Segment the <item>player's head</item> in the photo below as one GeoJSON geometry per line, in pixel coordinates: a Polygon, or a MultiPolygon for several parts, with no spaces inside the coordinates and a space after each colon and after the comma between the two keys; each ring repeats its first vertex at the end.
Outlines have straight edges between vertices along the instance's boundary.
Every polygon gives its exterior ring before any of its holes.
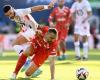
{"type": "Polygon", "coordinates": [[[78,2],[82,2],[84,0],[77,0],[78,2]]]}
{"type": "Polygon", "coordinates": [[[46,34],[44,38],[45,38],[46,41],[50,43],[54,41],[56,38],[57,40],[58,35],[57,30],[54,28],[50,28],[46,34]]]}
{"type": "Polygon", "coordinates": [[[58,5],[59,7],[63,7],[63,6],[65,2],[64,0],[58,0],[58,5]]]}
{"type": "Polygon", "coordinates": [[[14,8],[10,5],[5,5],[3,8],[4,14],[8,17],[13,19],[15,16],[14,8]]]}

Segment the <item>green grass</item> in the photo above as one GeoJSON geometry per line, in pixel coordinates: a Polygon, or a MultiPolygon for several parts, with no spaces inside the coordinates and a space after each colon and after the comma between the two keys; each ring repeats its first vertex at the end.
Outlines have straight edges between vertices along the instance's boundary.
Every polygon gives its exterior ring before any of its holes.
{"type": "MultiPolygon", "coordinates": [[[[85,68],[89,71],[89,75],[87,80],[100,80],[100,50],[91,50],[89,53],[89,60],[87,61],[75,61],[74,57],[75,55],[74,56],[74,51],[70,51],[66,52],[68,53],[68,59],[64,61],[56,61],[56,70],[55,74],[56,80],[77,80],[75,75],[76,69],[81,68],[79,67],[83,67],[85,68]]],[[[0,57],[0,80],[9,80],[9,76],[10,77],[13,70],[14,70],[15,64],[17,60],[18,57],[17,56],[14,52],[5,52],[4,55],[5,55],[4,57],[0,57]]],[[[43,66],[40,68],[43,70],[42,74],[38,76],[39,77],[33,79],[33,78],[29,80],[50,80],[50,73],[48,59],[43,66]]],[[[17,76],[18,80],[25,80],[24,77],[24,72],[22,73],[23,72],[19,72],[18,77],[17,76]]]]}

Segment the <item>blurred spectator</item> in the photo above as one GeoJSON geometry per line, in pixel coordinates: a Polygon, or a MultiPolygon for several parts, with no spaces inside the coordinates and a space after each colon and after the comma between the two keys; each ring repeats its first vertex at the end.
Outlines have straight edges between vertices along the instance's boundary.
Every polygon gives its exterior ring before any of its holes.
{"type": "Polygon", "coordinates": [[[96,27],[97,26],[93,25],[90,30],[91,33],[93,37],[94,43],[94,48],[97,48],[97,44],[99,43],[98,37],[97,39],[96,27]]]}

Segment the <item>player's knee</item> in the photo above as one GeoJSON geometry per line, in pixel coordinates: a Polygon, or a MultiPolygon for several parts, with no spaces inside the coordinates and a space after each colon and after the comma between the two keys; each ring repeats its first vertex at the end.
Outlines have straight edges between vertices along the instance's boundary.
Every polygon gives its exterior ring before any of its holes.
{"type": "Polygon", "coordinates": [[[79,41],[75,42],[74,43],[75,46],[79,46],[80,45],[79,41]]]}
{"type": "Polygon", "coordinates": [[[31,76],[31,73],[28,71],[26,71],[25,74],[27,76],[31,76]]]}

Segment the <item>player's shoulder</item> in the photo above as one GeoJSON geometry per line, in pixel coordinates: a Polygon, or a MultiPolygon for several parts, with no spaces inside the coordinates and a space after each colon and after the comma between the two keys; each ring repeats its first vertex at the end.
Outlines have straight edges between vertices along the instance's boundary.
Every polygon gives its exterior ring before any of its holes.
{"type": "Polygon", "coordinates": [[[71,5],[73,6],[74,5],[75,7],[78,3],[78,1],[76,1],[71,5]]]}
{"type": "Polygon", "coordinates": [[[65,6],[64,5],[64,9],[69,9],[69,7],[65,6]]]}
{"type": "Polygon", "coordinates": [[[42,32],[47,32],[49,30],[49,26],[41,25],[39,25],[38,30],[42,30],[42,32]]]}
{"type": "Polygon", "coordinates": [[[15,9],[16,14],[19,15],[23,15],[22,9],[15,9]]]}
{"type": "Polygon", "coordinates": [[[83,0],[83,5],[89,5],[90,4],[88,0],[83,0]]]}
{"type": "Polygon", "coordinates": [[[57,10],[58,12],[58,7],[56,7],[52,10],[56,12],[57,10]]]}
{"type": "Polygon", "coordinates": [[[53,41],[53,46],[58,46],[59,42],[57,39],[53,41]]]}

